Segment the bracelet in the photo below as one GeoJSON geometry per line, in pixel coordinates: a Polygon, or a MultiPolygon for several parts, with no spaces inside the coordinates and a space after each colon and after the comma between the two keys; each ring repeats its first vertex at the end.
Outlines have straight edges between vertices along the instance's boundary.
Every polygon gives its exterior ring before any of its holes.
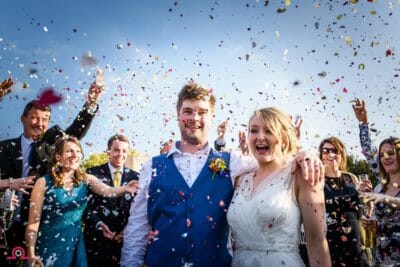
{"type": "Polygon", "coordinates": [[[9,179],[9,189],[12,190],[13,188],[13,178],[9,178],[8,181],[9,179]]]}

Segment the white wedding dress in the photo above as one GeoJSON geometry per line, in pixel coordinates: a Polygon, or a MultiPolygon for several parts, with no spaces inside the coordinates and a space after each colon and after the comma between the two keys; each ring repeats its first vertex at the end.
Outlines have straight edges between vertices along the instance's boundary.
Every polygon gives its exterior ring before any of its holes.
{"type": "Polygon", "coordinates": [[[258,266],[262,267],[269,266],[288,266],[292,267],[304,265],[299,253],[300,231],[300,210],[296,201],[294,191],[294,177],[290,172],[290,163],[285,168],[277,171],[261,183],[253,190],[253,181],[254,173],[249,173],[239,177],[239,184],[235,192],[230,206],[228,212],[228,220],[232,233],[234,249],[232,267],[246,266],[253,267],[258,266]]]}

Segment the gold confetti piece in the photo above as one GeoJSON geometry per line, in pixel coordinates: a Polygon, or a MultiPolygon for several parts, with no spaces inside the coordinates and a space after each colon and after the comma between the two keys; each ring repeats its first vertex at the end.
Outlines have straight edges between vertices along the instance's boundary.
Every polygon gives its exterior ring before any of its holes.
{"type": "Polygon", "coordinates": [[[345,36],[345,39],[344,37],[346,45],[350,45],[351,43],[351,37],[349,36],[345,36]]]}
{"type": "Polygon", "coordinates": [[[21,86],[25,89],[29,88],[30,84],[29,86],[29,83],[25,82],[23,82],[23,86],[21,86]]]}

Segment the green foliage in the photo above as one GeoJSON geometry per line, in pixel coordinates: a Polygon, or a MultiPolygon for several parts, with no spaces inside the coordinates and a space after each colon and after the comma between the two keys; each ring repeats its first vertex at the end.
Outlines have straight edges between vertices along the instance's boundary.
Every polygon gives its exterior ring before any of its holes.
{"type": "Polygon", "coordinates": [[[108,161],[108,155],[104,152],[102,153],[94,153],[84,160],[83,161],[81,166],[82,166],[84,170],[85,170],[92,167],[104,164],[105,163],[108,161]]]}
{"type": "Polygon", "coordinates": [[[378,181],[367,162],[364,160],[360,160],[356,158],[352,155],[347,155],[347,171],[348,171],[358,176],[358,175],[363,174],[367,174],[369,178],[373,185],[374,187],[378,182],[378,181]]]}
{"type": "MultiPolygon", "coordinates": [[[[81,165],[84,170],[91,168],[95,166],[101,165],[107,162],[108,160],[108,156],[106,152],[101,152],[103,153],[95,153],[91,154],[88,158],[84,159],[81,165]]],[[[132,149],[132,150],[129,151],[128,157],[138,155],[138,153],[137,151],[132,149]]]]}

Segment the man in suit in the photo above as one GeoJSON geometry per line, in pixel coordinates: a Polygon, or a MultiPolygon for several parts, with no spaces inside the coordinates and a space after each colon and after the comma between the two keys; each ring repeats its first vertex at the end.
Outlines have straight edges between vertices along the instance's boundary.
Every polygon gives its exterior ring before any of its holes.
{"type": "Polygon", "coordinates": [[[21,121],[23,128],[23,134],[19,137],[1,141],[0,144],[0,176],[2,180],[7,179],[7,183],[8,187],[17,190],[21,205],[15,210],[13,225],[6,233],[8,243],[8,247],[7,251],[0,251],[0,265],[13,264],[17,261],[6,262],[6,258],[11,256],[12,249],[18,246],[24,248],[24,242],[25,224],[27,223],[29,208],[29,194],[22,194],[23,190],[17,189],[16,184],[27,180],[19,177],[35,176],[39,177],[49,172],[48,165],[51,155],[54,143],[57,138],[66,134],[75,136],[79,139],[83,138],[87,132],[94,117],[98,109],[97,102],[101,94],[103,88],[93,83],[89,89],[87,100],[80,112],[73,122],[65,131],[56,125],[48,129],[50,119],[51,109],[49,106],[45,106],[36,100],[31,101],[27,103],[21,116],[21,121]]]}
{"type": "MultiPolygon", "coordinates": [[[[89,202],[84,217],[85,226],[84,230],[84,234],[87,252],[88,266],[119,266],[122,245],[123,231],[128,219],[130,206],[132,199],[128,193],[123,196],[118,198],[106,198],[92,193],[89,197],[89,202]]],[[[88,169],[87,172],[94,175],[104,183],[110,186],[116,186],[123,185],[133,180],[138,180],[138,173],[124,166],[128,156],[129,150],[129,139],[125,136],[117,134],[113,136],[109,139],[107,152],[109,161],[105,164],[88,169]]]]}

